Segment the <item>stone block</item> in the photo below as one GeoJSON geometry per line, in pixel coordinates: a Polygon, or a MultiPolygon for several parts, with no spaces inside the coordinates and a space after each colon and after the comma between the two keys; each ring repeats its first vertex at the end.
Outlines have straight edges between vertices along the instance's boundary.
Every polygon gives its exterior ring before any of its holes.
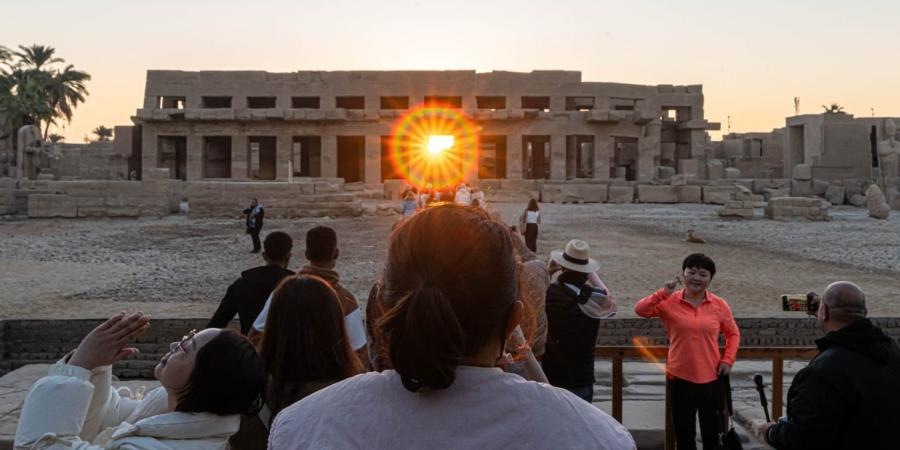
{"type": "Polygon", "coordinates": [[[861,207],[866,206],[866,196],[857,194],[856,195],[852,195],[849,199],[849,203],[854,206],[861,207]]]}
{"type": "Polygon", "coordinates": [[[734,208],[734,209],[726,207],[717,211],[717,214],[721,217],[737,218],[748,219],[752,219],[754,216],[754,210],[751,208],[734,208]]]}
{"type": "Polygon", "coordinates": [[[110,217],[140,217],[140,208],[137,206],[116,206],[114,207],[107,207],[107,215],[110,217]]]}
{"type": "Polygon", "coordinates": [[[699,165],[698,164],[699,161],[696,159],[683,159],[679,161],[679,173],[689,176],[698,176],[699,165]]]}
{"type": "Polygon", "coordinates": [[[798,164],[793,168],[792,173],[792,179],[795,180],[807,181],[812,179],[812,173],[810,165],[804,164],[798,164]]]}
{"type": "Polygon", "coordinates": [[[767,188],[763,190],[763,199],[767,202],[774,198],[783,197],[790,197],[790,188],[767,188]]]}
{"type": "Polygon", "coordinates": [[[866,191],[867,205],[869,216],[879,219],[884,220],[888,219],[890,214],[890,208],[882,191],[876,184],[871,184],[866,191]]]}
{"type": "Polygon", "coordinates": [[[77,217],[77,204],[70,196],[58,194],[32,194],[28,196],[27,206],[28,210],[28,216],[32,218],[54,218],[58,217],[65,218],[72,218],[77,217]]]}
{"type": "Polygon", "coordinates": [[[811,180],[802,180],[792,179],[791,182],[791,187],[790,192],[791,196],[808,196],[813,195],[812,184],[811,180]]]}
{"type": "Polygon", "coordinates": [[[731,195],[735,190],[734,186],[730,185],[718,185],[714,186],[703,186],[702,191],[702,195],[703,203],[712,204],[722,204],[731,199],[731,195]]]}
{"type": "Polygon", "coordinates": [[[741,178],[741,174],[742,175],[740,170],[736,168],[726,168],[725,171],[725,178],[730,179],[736,179],[741,178]]]}
{"type": "Polygon", "coordinates": [[[667,180],[672,178],[675,174],[675,169],[671,167],[663,166],[657,166],[657,178],[661,180],[667,180]]]}
{"type": "Polygon", "coordinates": [[[825,194],[825,198],[833,205],[843,205],[845,198],[845,189],[843,186],[831,185],[827,188],[825,194]]]}
{"type": "Polygon", "coordinates": [[[341,183],[337,182],[321,181],[317,181],[315,184],[315,193],[334,193],[341,192],[342,188],[341,183]]]}
{"type": "Polygon", "coordinates": [[[723,179],[725,176],[725,168],[723,163],[719,160],[711,160],[706,163],[708,178],[711,181],[723,179]]]}
{"type": "Polygon", "coordinates": [[[638,201],[642,203],[700,203],[702,199],[702,191],[700,186],[687,186],[689,185],[678,186],[638,185],[637,189],[638,197],[638,201]]]}
{"type": "Polygon", "coordinates": [[[633,203],[635,200],[635,191],[634,187],[630,186],[610,185],[608,192],[608,203],[622,204],[627,203],[633,203]]]}
{"type": "Polygon", "coordinates": [[[687,185],[687,180],[684,174],[677,174],[672,177],[670,181],[670,185],[675,186],[687,185]]]}
{"type": "Polygon", "coordinates": [[[77,217],[81,218],[84,217],[103,217],[107,216],[107,208],[101,205],[99,206],[77,206],[77,217]]]}
{"type": "Polygon", "coordinates": [[[826,181],[820,180],[812,180],[812,191],[813,195],[824,196],[830,184],[826,181]]]}
{"type": "Polygon", "coordinates": [[[702,190],[701,186],[691,185],[686,186],[676,186],[677,197],[679,203],[702,203],[702,190]]]}
{"type": "Polygon", "coordinates": [[[586,184],[579,186],[579,189],[582,200],[587,203],[599,203],[606,202],[608,198],[608,186],[604,184],[586,184]]]}
{"type": "Polygon", "coordinates": [[[569,184],[545,184],[541,191],[541,201],[548,203],[582,203],[583,201],[577,185],[569,184]]]}
{"type": "Polygon", "coordinates": [[[753,192],[759,194],[763,194],[766,189],[776,189],[789,188],[789,180],[785,179],[753,179],[752,188],[753,192]]]}

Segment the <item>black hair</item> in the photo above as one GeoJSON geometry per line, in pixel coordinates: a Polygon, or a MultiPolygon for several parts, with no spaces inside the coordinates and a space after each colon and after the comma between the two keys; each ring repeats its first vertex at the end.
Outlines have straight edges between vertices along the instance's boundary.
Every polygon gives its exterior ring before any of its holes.
{"type": "Polygon", "coordinates": [[[684,260],[682,266],[682,271],[688,268],[702,269],[707,270],[710,274],[710,278],[715,277],[716,269],[714,261],[709,257],[702,253],[695,253],[687,256],[684,260]]]}
{"type": "Polygon", "coordinates": [[[293,244],[292,238],[286,233],[281,231],[275,231],[267,235],[263,244],[265,253],[268,259],[275,261],[283,261],[290,252],[291,252],[293,244]]]}
{"type": "Polygon", "coordinates": [[[313,262],[326,262],[331,261],[334,257],[335,251],[337,247],[337,238],[336,233],[332,228],[325,226],[316,226],[308,231],[306,235],[306,255],[309,260],[313,262]]]}
{"type": "Polygon", "coordinates": [[[538,203],[536,199],[532,198],[533,199],[530,199],[528,203],[527,210],[532,211],[539,211],[539,208],[538,203]]]}
{"type": "Polygon", "coordinates": [[[179,394],[179,399],[175,410],[179,412],[204,412],[220,415],[253,414],[261,407],[266,378],[263,361],[247,338],[229,330],[222,330],[219,334],[204,345],[197,352],[193,369],[186,386],[179,394]]]}

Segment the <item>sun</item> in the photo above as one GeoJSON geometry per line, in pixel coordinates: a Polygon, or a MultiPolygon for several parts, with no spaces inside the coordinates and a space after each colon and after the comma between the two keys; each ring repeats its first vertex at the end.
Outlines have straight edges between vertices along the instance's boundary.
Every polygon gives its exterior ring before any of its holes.
{"type": "Polygon", "coordinates": [[[428,153],[434,156],[438,156],[446,150],[452,148],[454,144],[454,136],[450,135],[430,135],[426,146],[428,153]]]}

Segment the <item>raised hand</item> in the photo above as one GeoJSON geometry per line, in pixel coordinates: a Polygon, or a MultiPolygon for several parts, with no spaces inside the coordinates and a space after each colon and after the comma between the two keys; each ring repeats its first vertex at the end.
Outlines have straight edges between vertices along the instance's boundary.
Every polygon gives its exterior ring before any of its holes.
{"type": "Polygon", "coordinates": [[[69,364],[92,370],[98,367],[112,364],[124,358],[133,356],[138,353],[138,349],[133,347],[126,347],[130,342],[144,334],[149,328],[150,316],[137,311],[128,316],[124,312],[117,314],[98,326],[85,336],[70,359],[69,364]]]}
{"type": "Polygon", "coordinates": [[[664,285],[664,288],[667,294],[672,294],[677,287],[678,286],[682,284],[681,278],[680,276],[676,276],[675,278],[668,282],[664,285]]]}

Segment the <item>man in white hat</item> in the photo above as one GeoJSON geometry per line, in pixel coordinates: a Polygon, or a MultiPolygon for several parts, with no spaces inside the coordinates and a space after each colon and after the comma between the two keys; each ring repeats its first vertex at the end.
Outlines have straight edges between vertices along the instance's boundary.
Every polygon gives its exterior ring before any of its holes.
{"type": "Polygon", "coordinates": [[[548,320],[548,334],[542,366],[550,384],[569,390],[588,402],[592,402],[594,378],[594,351],[600,320],[615,315],[616,307],[605,286],[596,274],[600,264],[590,257],[590,247],[585,241],[575,239],[568,242],[564,251],[551,251],[551,265],[557,266],[561,272],[556,281],[548,287],[545,306],[548,320]]]}

